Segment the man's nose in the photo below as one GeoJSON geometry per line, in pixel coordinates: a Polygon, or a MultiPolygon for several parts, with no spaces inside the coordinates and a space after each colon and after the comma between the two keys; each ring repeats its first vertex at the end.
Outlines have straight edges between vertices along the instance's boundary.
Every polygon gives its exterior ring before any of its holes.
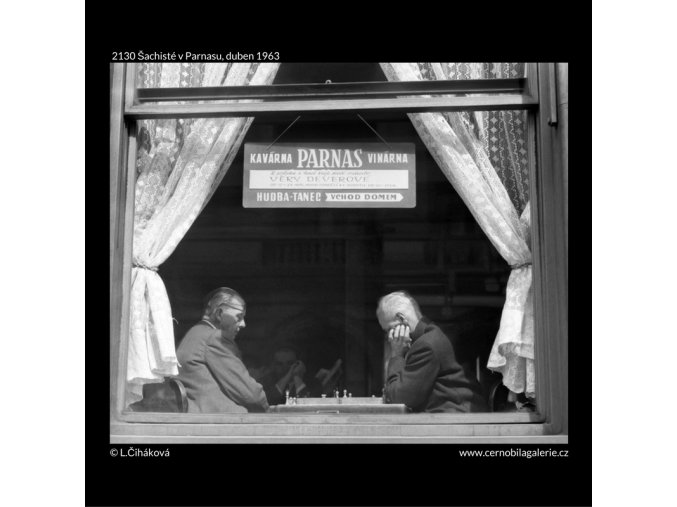
{"type": "Polygon", "coordinates": [[[245,324],[244,318],[240,323],[239,327],[244,328],[246,327],[246,322],[245,324]]]}

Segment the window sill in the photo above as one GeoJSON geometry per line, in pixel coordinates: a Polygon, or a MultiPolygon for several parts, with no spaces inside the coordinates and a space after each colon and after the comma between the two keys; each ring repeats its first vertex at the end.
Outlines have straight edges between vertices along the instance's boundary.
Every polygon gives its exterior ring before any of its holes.
{"type": "Polygon", "coordinates": [[[550,435],[549,427],[538,414],[522,413],[464,414],[419,414],[397,415],[353,414],[323,415],[239,414],[189,414],[123,413],[120,421],[112,421],[110,442],[115,444],[160,443],[415,443],[497,444],[502,443],[529,444],[568,444],[568,435],[550,435]]]}

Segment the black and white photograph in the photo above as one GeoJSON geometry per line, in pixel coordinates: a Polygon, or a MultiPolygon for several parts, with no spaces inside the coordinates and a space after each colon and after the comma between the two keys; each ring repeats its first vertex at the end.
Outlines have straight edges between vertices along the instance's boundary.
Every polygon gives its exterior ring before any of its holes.
{"type": "MultiPolygon", "coordinates": [[[[545,446],[568,443],[567,224],[568,63],[474,63],[285,63],[277,52],[182,53],[114,51],[110,65],[110,263],[110,444],[221,443],[527,443],[545,446]]],[[[566,450],[548,447],[544,452],[566,454],[566,450]]]]}

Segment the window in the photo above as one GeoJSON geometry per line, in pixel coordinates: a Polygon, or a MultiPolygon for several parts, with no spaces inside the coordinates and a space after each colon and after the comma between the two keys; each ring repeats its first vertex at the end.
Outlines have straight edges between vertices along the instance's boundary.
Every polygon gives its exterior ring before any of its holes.
{"type": "MultiPolygon", "coordinates": [[[[190,75],[180,87],[136,89],[135,79],[143,71],[132,64],[114,64],[111,127],[111,211],[114,225],[111,232],[111,350],[113,367],[111,383],[112,441],[135,442],[149,438],[191,442],[195,434],[224,442],[257,441],[276,442],[305,436],[312,439],[405,442],[424,437],[436,441],[461,441],[469,435],[489,440],[566,442],[566,303],[566,248],[562,248],[564,233],[560,134],[555,130],[557,107],[552,90],[554,65],[527,64],[523,75],[491,79],[387,82],[378,64],[308,64],[304,80],[303,68],[281,65],[273,85],[229,86],[227,79],[209,88],[191,86],[190,75]],[[525,144],[511,153],[524,159],[530,176],[524,180],[531,204],[537,404],[536,412],[504,412],[461,414],[289,413],[243,414],[175,414],[127,411],[125,400],[127,359],[129,352],[133,222],[140,205],[136,174],[142,164],[149,123],[167,134],[167,161],[196,118],[254,118],[240,143],[215,164],[215,171],[227,163],[227,171],[216,188],[202,190],[212,194],[160,269],[176,321],[173,331],[177,342],[200,316],[201,297],[217,285],[246,286],[248,331],[251,338],[241,346],[252,369],[265,362],[275,343],[292,343],[303,351],[310,370],[329,367],[337,356],[344,360],[343,387],[360,397],[377,396],[383,384],[384,343],[374,313],[377,298],[390,290],[407,289],[419,299],[424,313],[454,330],[454,336],[472,336],[474,340],[456,345],[464,363],[478,380],[486,382],[491,375],[484,365],[500,321],[510,269],[431,156],[406,113],[462,111],[461,120],[472,126],[475,111],[488,111],[487,118],[506,110],[525,123],[525,144]],[[412,209],[242,208],[243,147],[245,143],[330,142],[335,140],[361,142],[412,142],[416,145],[417,205],[412,209]],[[295,83],[317,83],[325,73],[333,83],[303,85],[295,83]]],[[[516,182],[509,196],[518,211],[524,208],[516,182]]]]}

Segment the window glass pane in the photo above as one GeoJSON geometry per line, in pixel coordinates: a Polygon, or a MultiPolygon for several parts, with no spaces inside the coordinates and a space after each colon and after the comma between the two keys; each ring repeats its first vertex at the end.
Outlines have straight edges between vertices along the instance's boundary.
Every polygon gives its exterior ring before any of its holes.
{"type": "Polygon", "coordinates": [[[468,80],[475,79],[513,79],[526,77],[526,63],[498,63],[476,62],[474,63],[462,62],[450,63],[419,63],[418,65],[422,72],[424,79],[431,79],[468,80]]]}
{"type": "MultiPolygon", "coordinates": [[[[324,83],[328,80],[334,83],[349,82],[363,82],[386,81],[386,77],[380,63],[282,63],[273,84],[324,83]]],[[[484,79],[513,79],[525,77],[526,63],[488,63],[415,63],[421,71],[422,78],[426,80],[461,80],[484,79]]]]}
{"type": "Polygon", "coordinates": [[[371,82],[386,81],[386,78],[378,63],[309,63],[282,63],[273,84],[320,84],[325,83],[329,80],[333,83],[358,82],[371,82]]]}
{"type": "MultiPolygon", "coordinates": [[[[499,328],[510,268],[451,184],[407,114],[363,118],[387,143],[415,143],[417,207],[408,209],[244,208],[242,204],[245,143],[271,143],[285,132],[279,143],[381,142],[374,132],[359,118],[301,118],[286,132],[288,122],[255,120],[247,130],[244,123],[236,125],[245,131],[242,142],[221,160],[223,177],[208,191],[213,193],[188,230],[160,263],[158,271],[170,300],[176,348],[204,315],[204,297],[218,287],[232,287],[246,300],[246,325],[235,339],[248,375],[260,382],[281,378],[297,358],[304,363],[305,395],[315,398],[345,390],[356,398],[381,399],[388,346],[375,313],[377,299],[394,290],[406,290],[416,298],[424,315],[436,323],[452,339],[456,360],[467,378],[477,382],[483,398],[499,411],[516,411],[519,406],[502,391],[493,391],[502,376],[485,367],[499,328]],[[322,387],[321,373],[336,366],[336,377],[322,387]]],[[[139,121],[135,217],[135,241],[140,241],[145,230],[172,199],[179,199],[183,181],[178,171],[201,171],[204,165],[185,166],[188,146],[204,127],[203,119],[139,121]]],[[[463,129],[494,170],[518,216],[522,214],[529,199],[526,113],[518,111],[446,114],[448,123],[463,129]]],[[[268,394],[270,405],[287,402],[282,394],[274,399],[268,394]]],[[[161,404],[147,403],[145,410],[162,411],[161,404]]]]}
{"type": "MultiPolygon", "coordinates": [[[[329,80],[334,83],[387,81],[379,63],[281,63],[273,84],[321,84],[329,80]]],[[[206,80],[209,79],[210,86],[225,86],[225,79],[219,82],[216,78],[209,78],[209,73],[216,69],[215,64],[207,63],[177,63],[173,64],[151,63],[137,63],[136,68],[137,88],[197,87],[206,86],[206,80]]],[[[218,68],[227,68],[227,65],[220,64],[218,68]]],[[[225,77],[227,71],[222,73],[225,77]]]]}

